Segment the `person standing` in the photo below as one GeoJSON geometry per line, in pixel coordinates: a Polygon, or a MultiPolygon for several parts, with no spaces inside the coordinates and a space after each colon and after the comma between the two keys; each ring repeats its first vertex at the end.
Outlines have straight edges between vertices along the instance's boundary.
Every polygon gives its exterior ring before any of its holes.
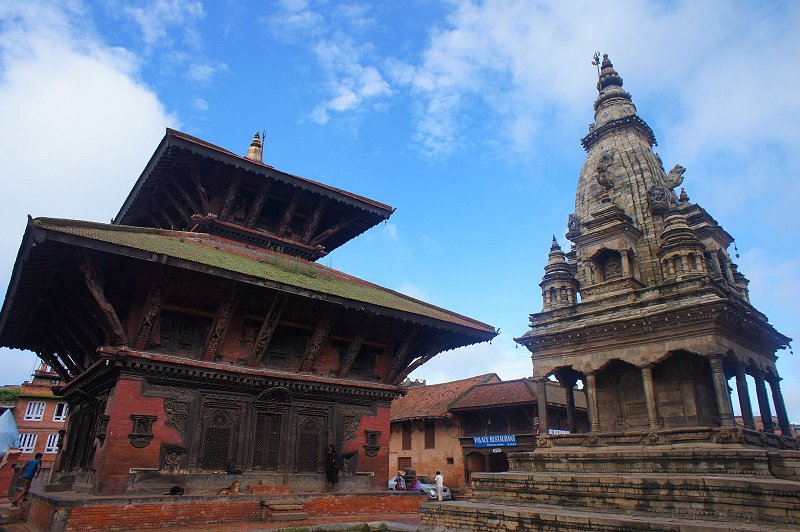
{"type": "Polygon", "coordinates": [[[443,501],[443,477],[440,471],[436,470],[436,474],[434,479],[436,487],[438,501],[443,501]]]}
{"type": "Polygon", "coordinates": [[[39,471],[42,461],[43,453],[36,453],[35,458],[26,462],[21,475],[23,482],[23,488],[14,498],[11,503],[13,506],[17,506],[19,502],[26,500],[32,481],[34,478],[38,477],[39,471]]]}
{"type": "Polygon", "coordinates": [[[339,479],[339,472],[342,468],[342,459],[340,454],[336,450],[334,444],[329,444],[326,451],[324,466],[326,477],[326,491],[330,490],[332,491],[339,479]]]}

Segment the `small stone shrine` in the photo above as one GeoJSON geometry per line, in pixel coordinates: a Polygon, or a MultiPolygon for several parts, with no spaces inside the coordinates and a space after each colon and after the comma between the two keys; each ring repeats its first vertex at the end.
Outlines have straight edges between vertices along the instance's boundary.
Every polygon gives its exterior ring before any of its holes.
{"type": "Polygon", "coordinates": [[[668,173],[652,147],[657,143],[650,127],[640,118],[608,56],[603,56],[593,123],[581,142],[588,154],[577,184],[575,212],[569,215],[567,237],[574,245],[565,254],[554,237],[542,282],[543,311],[530,315],[530,330],[516,340],[532,352],[533,378],[538,384],[540,435],[535,451],[509,455],[510,472],[473,475],[474,500],[422,506],[424,524],[475,530],[648,530],[720,529],[753,530],[800,527],[800,450],[792,434],[780,387],[776,352],[789,343],[749,301],[748,281],[728,254],[733,238],[700,206],[691,202],[681,186],[685,169],[677,165],[668,173]],[[547,435],[546,382],[553,376],[571,396],[576,382],[582,382],[590,420],[590,432],[547,435]],[[754,381],[763,430],[756,430],[747,381],[754,381]],[[744,425],[735,423],[728,380],[734,379],[744,425]],[[769,394],[779,423],[774,427],[769,394]]]}

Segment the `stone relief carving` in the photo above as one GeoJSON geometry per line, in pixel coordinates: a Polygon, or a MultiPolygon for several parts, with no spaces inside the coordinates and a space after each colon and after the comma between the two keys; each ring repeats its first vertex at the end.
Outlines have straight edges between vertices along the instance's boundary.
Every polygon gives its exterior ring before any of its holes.
{"type": "Polygon", "coordinates": [[[569,214],[568,219],[568,234],[579,234],[580,232],[581,224],[580,219],[577,215],[573,213],[574,214],[569,214]]]}
{"type": "Polygon", "coordinates": [[[185,447],[167,444],[161,444],[161,451],[160,470],[173,471],[173,472],[185,468],[185,461],[187,456],[187,452],[185,447]]]}
{"type": "Polygon", "coordinates": [[[190,408],[190,403],[169,399],[164,400],[164,408],[168,419],[165,422],[166,426],[172,427],[178,430],[182,435],[185,434],[190,408]]]}
{"type": "Polygon", "coordinates": [[[365,443],[364,447],[366,456],[373,457],[377,455],[381,447],[378,442],[381,433],[382,432],[378,431],[364,430],[365,438],[365,443]]]}
{"type": "Polygon", "coordinates": [[[648,192],[648,204],[652,213],[655,214],[664,214],[668,212],[674,199],[672,191],[665,185],[658,183],[650,188],[648,192]]]}
{"type": "Polygon", "coordinates": [[[152,426],[157,417],[152,415],[131,414],[131,418],[133,423],[132,431],[129,435],[129,440],[131,445],[137,448],[143,448],[148,446],[153,437],[152,430],[152,426]]]}
{"type": "Polygon", "coordinates": [[[356,432],[361,422],[361,416],[345,416],[343,425],[344,431],[344,441],[350,441],[356,437],[356,432]]]}

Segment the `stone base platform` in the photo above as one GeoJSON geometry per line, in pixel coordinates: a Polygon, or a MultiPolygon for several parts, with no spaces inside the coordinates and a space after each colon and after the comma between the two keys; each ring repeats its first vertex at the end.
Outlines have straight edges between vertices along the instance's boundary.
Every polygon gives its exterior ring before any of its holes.
{"type": "Polygon", "coordinates": [[[725,531],[748,532],[796,532],[798,527],[772,524],[739,522],[722,522],[715,520],[661,516],[645,512],[601,512],[538,504],[534,506],[527,505],[495,504],[484,501],[454,501],[450,502],[424,502],[420,508],[422,524],[440,530],[509,531],[524,531],[531,530],[551,532],[560,531],[624,532],[640,531],[688,532],[725,531]]]}
{"type": "Polygon", "coordinates": [[[689,521],[701,521],[706,530],[713,525],[732,530],[734,525],[746,526],[745,530],[762,530],[770,527],[800,530],[800,451],[717,445],[668,446],[626,446],[588,449],[576,447],[543,447],[532,452],[510,454],[509,461],[512,471],[504,473],[476,473],[472,475],[473,499],[468,505],[425,504],[421,509],[423,524],[450,528],[516,530],[691,530],[689,521]],[[576,519],[574,523],[559,523],[566,511],[576,519]],[[592,522],[596,515],[612,520],[601,524],[592,522]],[[611,521],[628,523],[616,528],[611,521]],[[634,519],[638,514],[645,522],[634,519]]]}

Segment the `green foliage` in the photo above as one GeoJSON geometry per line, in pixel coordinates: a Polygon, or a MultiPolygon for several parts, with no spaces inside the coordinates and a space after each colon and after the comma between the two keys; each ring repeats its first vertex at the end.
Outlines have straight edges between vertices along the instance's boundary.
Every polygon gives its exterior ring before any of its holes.
{"type": "Polygon", "coordinates": [[[20,392],[20,386],[9,386],[0,388],[0,404],[12,404],[16,402],[20,392]]]}

